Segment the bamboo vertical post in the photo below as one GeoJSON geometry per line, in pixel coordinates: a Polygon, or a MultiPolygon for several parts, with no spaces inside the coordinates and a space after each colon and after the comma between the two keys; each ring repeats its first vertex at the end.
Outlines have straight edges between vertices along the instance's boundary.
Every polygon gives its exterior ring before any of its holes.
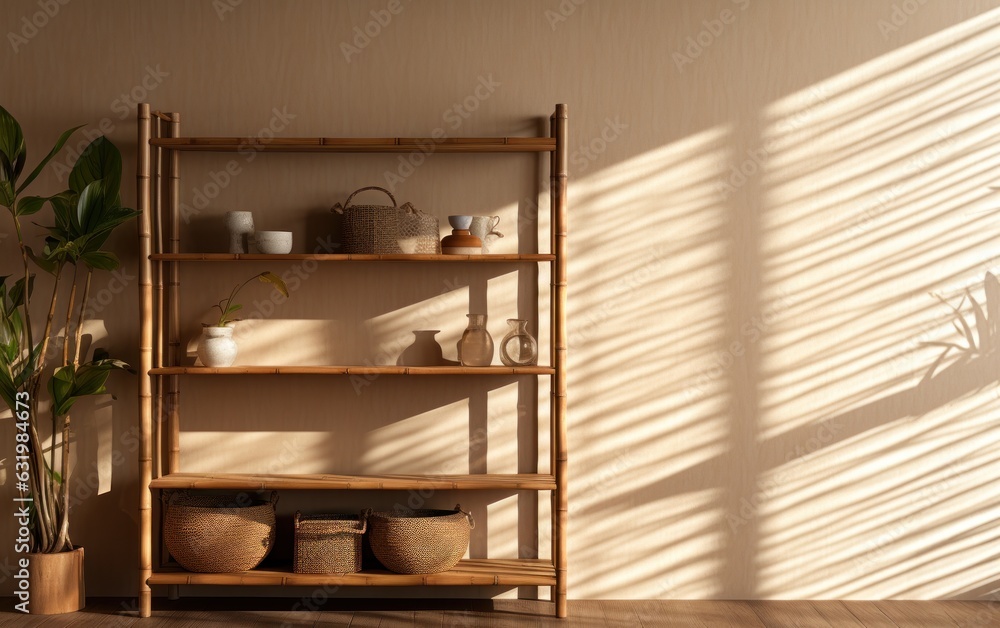
{"type": "MultiPolygon", "coordinates": [[[[168,299],[169,305],[168,328],[168,353],[167,358],[170,366],[179,366],[180,330],[179,286],[179,264],[171,261],[168,265],[168,299]]],[[[170,375],[167,382],[168,436],[169,445],[168,458],[168,473],[172,474],[180,472],[179,459],[180,448],[179,387],[179,376],[170,375]]],[[[169,233],[169,253],[179,253],[180,224],[179,207],[180,156],[178,151],[168,151],[168,174],[167,191],[170,226],[169,233]]],[[[180,113],[170,113],[168,137],[180,137],[180,113]]]]}
{"type": "Polygon", "coordinates": [[[567,186],[568,182],[568,128],[567,105],[557,104],[551,131],[556,139],[556,148],[554,153],[550,196],[552,205],[552,226],[553,252],[555,256],[552,286],[553,297],[554,327],[552,333],[554,360],[553,391],[554,411],[552,417],[552,448],[554,453],[556,489],[553,493],[554,545],[553,561],[556,573],[556,583],[552,596],[556,606],[556,616],[562,618],[567,616],[567,556],[568,490],[567,477],[568,451],[566,417],[567,403],[567,382],[566,373],[568,344],[566,327],[568,228],[567,186]]]}
{"type": "MultiPolygon", "coordinates": [[[[150,216],[151,232],[151,249],[153,253],[163,253],[163,239],[161,213],[163,195],[162,174],[163,149],[158,147],[152,150],[152,171],[150,216]]],[[[152,264],[153,294],[153,307],[155,314],[153,318],[153,367],[160,367],[164,365],[165,346],[163,325],[164,301],[163,278],[163,263],[155,260],[152,264]]],[[[154,464],[153,469],[154,478],[160,478],[163,472],[162,427],[165,410],[164,397],[165,393],[162,378],[156,377],[152,379],[154,432],[153,447],[154,464]]],[[[152,118],[152,134],[155,139],[163,136],[163,119],[157,111],[152,118]]]]}
{"type": "Polygon", "coordinates": [[[139,236],[139,276],[141,316],[140,322],[139,397],[139,421],[141,441],[139,464],[140,482],[139,508],[140,530],[139,566],[139,617],[149,617],[151,613],[151,590],[147,582],[152,573],[152,537],[151,522],[152,496],[150,486],[152,479],[152,456],[151,437],[152,415],[151,379],[153,331],[152,327],[153,309],[152,278],[150,216],[150,144],[151,122],[149,104],[141,103],[138,111],[137,208],[141,213],[138,218],[139,236]]]}

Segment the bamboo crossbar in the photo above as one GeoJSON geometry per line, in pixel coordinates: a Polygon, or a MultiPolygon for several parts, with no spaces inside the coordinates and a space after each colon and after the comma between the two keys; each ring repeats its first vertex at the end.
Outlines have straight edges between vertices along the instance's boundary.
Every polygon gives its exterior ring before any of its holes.
{"type": "Polygon", "coordinates": [[[348,574],[296,574],[290,570],[260,569],[228,574],[194,573],[178,569],[160,569],[148,579],[150,584],[207,585],[304,586],[466,586],[552,586],[556,579],[555,571],[550,561],[535,559],[464,559],[449,571],[433,574],[398,574],[382,570],[369,570],[348,574]]]}
{"type": "Polygon", "coordinates": [[[554,476],[550,474],[488,474],[466,475],[396,475],[273,474],[179,473],[166,475],[152,482],[152,488],[178,490],[213,489],[256,491],[271,490],[503,490],[522,490],[543,491],[556,489],[554,476]]]}
{"type": "Polygon", "coordinates": [[[153,139],[151,143],[174,151],[216,151],[223,152],[245,150],[269,152],[398,152],[448,153],[463,152],[549,152],[555,150],[556,144],[554,138],[536,137],[459,138],[326,138],[322,137],[302,138],[216,137],[173,137],[153,139]]]}
{"type": "Polygon", "coordinates": [[[546,366],[525,366],[515,367],[499,366],[477,367],[451,366],[429,366],[425,367],[407,366],[241,366],[219,367],[187,366],[168,366],[149,370],[151,375],[166,376],[189,375],[372,375],[418,375],[423,376],[446,375],[476,375],[480,376],[527,375],[551,375],[555,372],[554,368],[546,366]]]}
{"type": "Polygon", "coordinates": [[[483,255],[445,254],[255,254],[203,253],[165,253],[152,255],[153,261],[184,262],[282,261],[302,261],[306,260],[338,262],[475,262],[479,263],[550,262],[556,260],[553,254],[489,254],[483,255]]]}

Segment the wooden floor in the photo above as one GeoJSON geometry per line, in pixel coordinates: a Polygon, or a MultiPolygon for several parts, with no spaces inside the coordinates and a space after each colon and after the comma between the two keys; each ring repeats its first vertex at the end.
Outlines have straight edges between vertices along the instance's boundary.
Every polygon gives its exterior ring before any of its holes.
{"type": "Polygon", "coordinates": [[[1000,626],[1000,603],[945,601],[905,601],[879,602],[823,601],[812,602],[794,601],[570,601],[570,618],[561,621],[551,617],[551,604],[524,600],[467,601],[443,600],[332,600],[318,610],[289,610],[298,600],[286,598],[278,599],[232,598],[224,599],[188,598],[177,602],[155,599],[153,618],[140,621],[135,615],[134,600],[90,599],[86,610],[79,613],[56,616],[27,616],[9,611],[0,613],[0,626],[44,626],[112,627],[137,626],[142,628],[175,627],[271,626],[292,627],[327,626],[385,628],[423,627],[444,628],[457,626],[466,628],[619,627],[639,628],[668,627],[712,628],[717,627],[868,628],[986,628],[1000,626]]]}

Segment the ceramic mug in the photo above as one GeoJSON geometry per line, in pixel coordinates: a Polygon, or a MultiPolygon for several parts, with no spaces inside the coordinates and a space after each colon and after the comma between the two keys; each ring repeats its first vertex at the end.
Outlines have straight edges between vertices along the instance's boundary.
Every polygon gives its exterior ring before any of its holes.
{"type": "Polygon", "coordinates": [[[470,229],[471,234],[477,237],[482,241],[483,247],[483,253],[487,253],[489,244],[496,239],[504,237],[502,233],[495,230],[500,221],[500,216],[473,216],[470,229]]]}

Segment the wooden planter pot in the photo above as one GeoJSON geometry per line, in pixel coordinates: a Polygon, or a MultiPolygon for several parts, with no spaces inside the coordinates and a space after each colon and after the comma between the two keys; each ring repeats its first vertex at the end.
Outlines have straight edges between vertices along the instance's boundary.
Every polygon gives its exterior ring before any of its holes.
{"type": "Polygon", "coordinates": [[[84,549],[79,547],[72,551],[50,554],[33,553],[28,555],[29,561],[29,614],[47,615],[74,612],[82,609],[85,605],[84,549]]]}

